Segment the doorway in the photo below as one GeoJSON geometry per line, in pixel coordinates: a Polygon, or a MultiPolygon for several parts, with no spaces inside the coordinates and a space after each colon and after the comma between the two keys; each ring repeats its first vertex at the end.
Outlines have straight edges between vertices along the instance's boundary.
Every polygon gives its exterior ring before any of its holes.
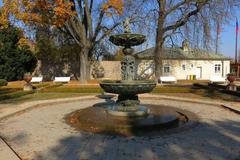
{"type": "Polygon", "coordinates": [[[201,79],[202,77],[202,67],[197,67],[196,74],[196,79],[201,79]]]}

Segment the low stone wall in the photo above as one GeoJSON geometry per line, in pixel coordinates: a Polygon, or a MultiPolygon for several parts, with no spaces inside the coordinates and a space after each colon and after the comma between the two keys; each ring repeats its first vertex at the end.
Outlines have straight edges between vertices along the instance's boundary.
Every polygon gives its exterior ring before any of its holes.
{"type": "MultiPolygon", "coordinates": [[[[121,62],[119,61],[101,61],[100,60],[99,65],[104,68],[104,77],[100,79],[109,79],[120,80],[121,78],[121,62]]],[[[152,61],[136,61],[136,67],[137,65],[136,74],[136,79],[153,79],[154,71],[154,66],[152,61]]],[[[91,79],[95,79],[94,78],[92,75],[93,68],[91,68],[91,79]]]]}
{"type": "MultiPolygon", "coordinates": [[[[101,61],[100,60],[99,65],[103,67],[104,71],[104,77],[100,78],[103,79],[109,79],[120,80],[121,78],[121,65],[120,61],[101,61]]],[[[93,68],[91,68],[91,79],[94,79],[92,75],[93,68]]]]}

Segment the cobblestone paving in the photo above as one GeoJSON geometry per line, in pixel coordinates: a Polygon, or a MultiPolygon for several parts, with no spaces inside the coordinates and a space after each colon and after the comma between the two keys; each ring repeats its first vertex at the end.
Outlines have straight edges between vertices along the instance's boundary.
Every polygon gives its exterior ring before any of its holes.
{"type": "Polygon", "coordinates": [[[96,103],[103,102],[103,100],[94,99],[96,100],[84,100],[66,103],[48,105],[35,108],[24,113],[19,114],[0,121],[0,134],[24,160],[231,160],[235,160],[236,157],[240,157],[240,116],[237,114],[213,105],[201,104],[168,100],[157,100],[145,99],[141,101],[142,103],[155,104],[163,104],[180,108],[194,113],[198,115],[201,123],[196,127],[183,131],[171,134],[149,137],[124,137],[100,135],[93,134],[76,131],[66,123],[64,117],[68,114],[74,111],[82,108],[89,107],[96,103]]]}

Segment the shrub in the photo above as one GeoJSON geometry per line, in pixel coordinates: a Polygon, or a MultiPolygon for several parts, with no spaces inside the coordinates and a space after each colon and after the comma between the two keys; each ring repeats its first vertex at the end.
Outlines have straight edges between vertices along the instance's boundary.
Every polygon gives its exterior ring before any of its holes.
{"type": "Polygon", "coordinates": [[[5,80],[3,79],[0,79],[0,86],[5,86],[9,83],[5,80]]]}
{"type": "Polygon", "coordinates": [[[17,98],[23,96],[30,94],[36,93],[33,91],[20,91],[18,92],[17,92],[6,94],[0,96],[0,101],[4,100],[17,98]]]}
{"type": "Polygon", "coordinates": [[[43,91],[46,92],[54,92],[69,93],[102,93],[103,91],[100,87],[96,87],[94,86],[92,87],[77,87],[73,88],[63,87],[56,88],[58,87],[44,89],[43,91]]]}
{"type": "Polygon", "coordinates": [[[189,93],[193,90],[191,88],[185,87],[161,87],[157,86],[152,92],[153,93],[189,93]]]}
{"type": "Polygon", "coordinates": [[[0,95],[7,94],[19,91],[19,89],[13,88],[1,88],[0,91],[0,95]]]}
{"type": "Polygon", "coordinates": [[[22,80],[24,73],[28,72],[32,72],[36,66],[37,62],[36,58],[30,49],[28,45],[19,46],[19,41],[22,37],[22,32],[18,29],[16,27],[10,26],[8,28],[2,29],[0,31],[0,79],[5,79],[8,81],[22,80]]]}
{"type": "Polygon", "coordinates": [[[48,92],[50,90],[54,89],[63,85],[62,83],[57,83],[55,84],[49,84],[43,87],[41,87],[38,89],[42,92],[48,92]]]}

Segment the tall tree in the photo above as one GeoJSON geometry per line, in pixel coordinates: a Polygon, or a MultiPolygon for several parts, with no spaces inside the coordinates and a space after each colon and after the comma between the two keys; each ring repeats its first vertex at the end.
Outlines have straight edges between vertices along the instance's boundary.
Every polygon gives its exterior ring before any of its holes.
{"type": "Polygon", "coordinates": [[[97,1],[91,0],[65,0],[67,1],[59,0],[52,1],[40,0],[33,1],[23,0],[3,0],[3,6],[0,11],[1,13],[0,21],[1,19],[0,27],[5,27],[8,23],[9,18],[13,17],[22,21],[26,24],[37,23],[45,23],[53,25],[57,27],[62,31],[70,35],[80,47],[79,55],[80,69],[80,83],[86,83],[89,76],[89,66],[88,61],[92,56],[92,51],[97,44],[101,41],[115,29],[121,22],[114,23],[110,24],[108,23],[104,23],[104,19],[108,17],[105,15],[111,15],[115,13],[119,15],[123,13],[123,1],[119,0],[110,0],[106,3],[104,3],[104,0],[97,1]]]}
{"type": "Polygon", "coordinates": [[[156,78],[163,74],[162,73],[163,47],[165,40],[177,31],[179,31],[182,27],[191,22],[193,17],[197,17],[203,27],[204,32],[206,36],[204,43],[206,46],[209,42],[209,38],[211,33],[210,28],[209,22],[225,17],[229,16],[229,14],[233,11],[235,7],[239,5],[239,0],[168,0],[156,0],[157,4],[157,11],[158,15],[156,33],[157,31],[156,40],[156,46],[154,55],[155,67],[155,72],[156,78]],[[203,21],[200,21],[200,17],[201,19],[203,21]],[[215,19],[211,18],[215,17],[215,19]]]}
{"type": "MultiPolygon", "coordinates": [[[[234,12],[239,6],[240,0],[147,0],[137,0],[132,3],[138,8],[137,12],[132,14],[132,15],[136,16],[135,20],[140,22],[136,26],[151,32],[150,35],[151,44],[156,46],[154,55],[155,67],[155,74],[157,79],[162,73],[162,66],[163,60],[164,46],[169,45],[173,46],[178,45],[181,40],[186,39],[190,40],[190,45],[195,48],[203,48],[208,50],[212,50],[215,47],[213,42],[215,38],[216,28],[216,24],[220,23],[222,28],[233,16],[234,12]],[[138,6],[138,4],[142,4],[142,2],[144,3],[142,6],[138,6]]],[[[127,9],[131,10],[133,8],[127,7],[124,8],[129,12],[127,9]]],[[[145,35],[148,32],[144,31],[145,35]]]]}

